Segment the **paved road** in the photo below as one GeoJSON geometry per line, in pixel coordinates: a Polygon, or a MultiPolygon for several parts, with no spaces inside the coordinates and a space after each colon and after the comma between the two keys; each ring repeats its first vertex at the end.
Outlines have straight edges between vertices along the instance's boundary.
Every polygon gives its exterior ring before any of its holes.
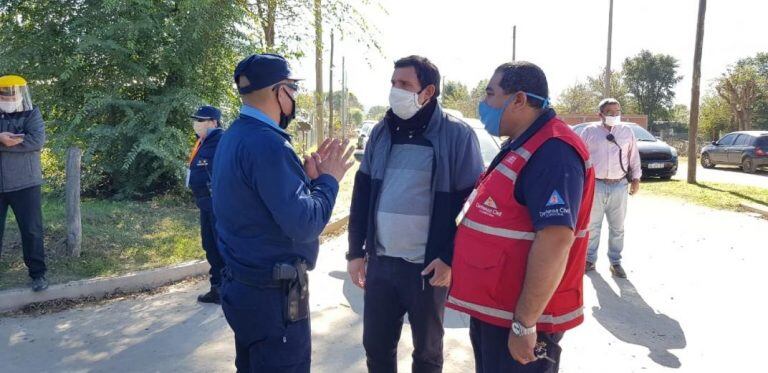
{"type": "MultiPolygon", "coordinates": [[[[723,183],[729,183],[750,186],[760,187],[768,189],[768,171],[764,170],[759,170],[754,174],[743,173],[741,169],[735,166],[717,166],[713,169],[706,169],[697,164],[697,180],[701,181],[723,183]]],[[[683,164],[681,161],[677,174],[673,178],[679,180],[687,180],[687,163],[683,164]]]]}
{"type": "MultiPolygon", "coordinates": [[[[724,212],[640,195],[630,200],[625,263],[630,280],[611,279],[603,250],[598,263],[598,272],[585,278],[585,324],[565,335],[561,372],[694,372],[755,371],[768,326],[761,320],[767,257],[764,235],[768,222],[742,213],[724,212]]],[[[234,372],[232,335],[218,307],[195,304],[195,296],[206,288],[205,282],[174,286],[164,293],[144,296],[37,317],[0,318],[0,372],[234,372]]],[[[344,271],[345,236],[323,245],[317,269],[312,273],[313,372],[365,372],[364,355],[361,346],[362,293],[347,280],[344,271]]],[[[449,312],[446,322],[446,372],[471,372],[473,364],[465,317],[449,312]]],[[[410,371],[411,335],[405,327],[398,356],[400,372],[410,371]]]]}

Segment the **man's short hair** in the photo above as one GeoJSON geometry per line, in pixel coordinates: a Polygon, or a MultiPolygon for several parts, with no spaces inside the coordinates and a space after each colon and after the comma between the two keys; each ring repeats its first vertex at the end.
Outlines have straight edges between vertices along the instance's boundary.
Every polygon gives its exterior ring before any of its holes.
{"type": "Polygon", "coordinates": [[[604,108],[609,105],[615,104],[620,105],[619,101],[613,98],[606,98],[602,100],[601,100],[598,106],[598,113],[602,113],[604,108]]]}
{"type": "MultiPolygon", "coordinates": [[[[502,77],[499,83],[505,94],[512,94],[521,91],[534,94],[545,98],[549,97],[548,85],[546,76],[541,68],[534,64],[526,61],[515,61],[502,64],[494,72],[501,73],[502,77]]],[[[542,107],[544,103],[541,99],[527,96],[529,106],[538,107],[542,107]]]]}
{"type": "Polygon", "coordinates": [[[422,88],[423,89],[430,85],[435,85],[435,93],[433,98],[439,97],[440,93],[440,81],[441,77],[438,68],[429,60],[425,57],[414,55],[398,59],[393,66],[396,68],[414,67],[417,77],[422,88]]]}

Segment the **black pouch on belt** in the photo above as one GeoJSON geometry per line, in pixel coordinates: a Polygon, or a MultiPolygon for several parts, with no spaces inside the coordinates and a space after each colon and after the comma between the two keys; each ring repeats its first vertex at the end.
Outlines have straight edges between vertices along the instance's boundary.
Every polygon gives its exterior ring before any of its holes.
{"type": "Polygon", "coordinates": [[[282,281],[285,294],[284,317],[287,322],[295,322],[309,318],[309,300],[307,264],[302,261],[297,261],[294,265],[282,264],[277,264],[275,268],[275,279],[282,281]]]}

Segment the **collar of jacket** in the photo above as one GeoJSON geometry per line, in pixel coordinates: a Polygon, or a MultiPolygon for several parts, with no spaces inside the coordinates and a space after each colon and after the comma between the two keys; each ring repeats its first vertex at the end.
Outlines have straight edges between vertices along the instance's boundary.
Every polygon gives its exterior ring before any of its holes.
{"type": "MultiPolygon", "coordinates": [[[[443,111],[441,105],[435,101],[435,106],[433,111],[429,119],[427,126],[423,133],[424,137],[431,142],[433,142],[437,140],[443,125],[443,111]]],[[[391,121],[386,114],[383,120],[388,128],[391,128],[391,121]]],[[[381,131],[382,135],[388,136],[386,137],[391,139],[392,131],[387,130],[385,131],[381,131]]]]}

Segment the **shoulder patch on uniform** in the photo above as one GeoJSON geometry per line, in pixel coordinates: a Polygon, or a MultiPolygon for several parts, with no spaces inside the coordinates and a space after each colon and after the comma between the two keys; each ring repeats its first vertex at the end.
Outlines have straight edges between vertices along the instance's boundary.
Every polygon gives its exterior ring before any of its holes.
{"type": "Polygon", "coordinates": [[[563,205],[566,203],[565,202],[557,190],[554,190],[549,199],[546,205],[547,206],[563,205]]]}

